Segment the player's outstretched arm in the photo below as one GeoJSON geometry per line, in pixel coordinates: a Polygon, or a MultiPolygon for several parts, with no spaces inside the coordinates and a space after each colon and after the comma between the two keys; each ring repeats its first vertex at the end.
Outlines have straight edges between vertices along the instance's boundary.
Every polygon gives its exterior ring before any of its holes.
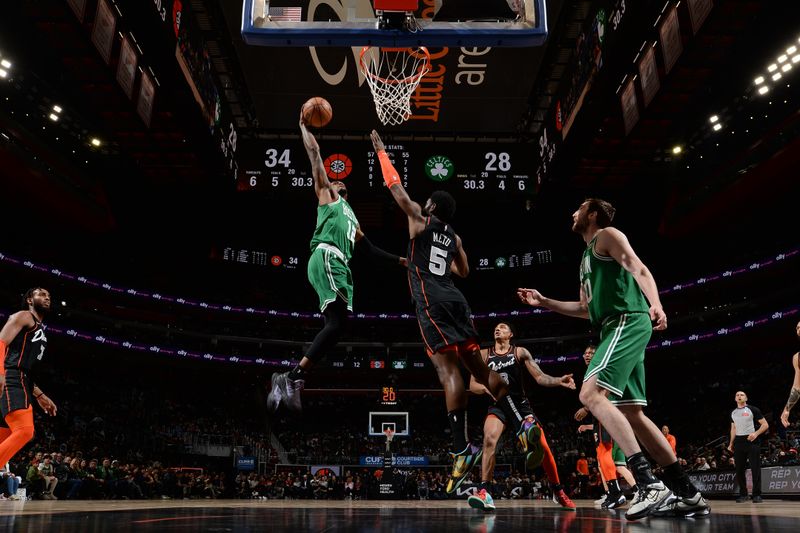
{"type": "Polygon", "coordinates": [[[589,318],[587,301],[581,289],[581,296],[579,301],[566,302],[544,297],[538,290],[527,288],[517,288],[517,295],[523,303],[536,307],[542,307],[569,316],[588,319],[589,318]]]}
{"type": "Polygon", "coordinates": [[[356,230],[355,242],[360,244],[360,248],[364,250],[374,259],[391,263],[407,266],[407,262],[406,258],[390,253],[375,245],[369,240],[360,228],[359,225],[356,230]]]}
{"type": "Polygon", "coordinates": [[[413,239],[424,227],[425,221],[423,216],[421,206],[417,203],[410,199],[402,184],[398,173],[393,166],[386,153],[384,144],[378,133],[373,129],[370,136],[376,153],[380,161],[383,178],[393,197],[409,219],[409,227],[410,235],[413,239]]]}
{"type": "Polygon", "coordinates": [[[314,183],[314,189],[319,201],[319,205],[324,205],[335,201],[338,196],[332,189],[330,182],[325,171],[320,152],[320,148],[314,135],[307,128],[301,111],[299,123],[302,138],[311,164],[314,183]]]}
{"type": "Polygon", "coordinates": [[[536,380],[537,384],[546,387],[555,387],[562,386],[574,390],[576,386],[571,373],[560,377],[555,377],[543,372],[539,366],[534,360],[530,352],[525,348],[520,348],[519,352],[519,358],[524,364],[531,376],[536,380]]]}

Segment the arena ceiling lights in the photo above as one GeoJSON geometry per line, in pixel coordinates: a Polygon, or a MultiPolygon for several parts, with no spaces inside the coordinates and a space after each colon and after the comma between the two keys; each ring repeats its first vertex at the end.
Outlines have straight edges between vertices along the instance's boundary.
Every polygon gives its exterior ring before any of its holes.
{"type": "Polygon", "coordinates": [[[800,68],[800,39],[799,37],[796,44],[792,44],[779,55],[774,62],[770,63],[767,67],[767,73],[756,77],[753,82],[759,95],[767,94],[771,90],[770,82],[774,83],[779,81],[795,68],[800,68]]]}
{"type": "MultiPolygon", "coordinates": [[[[4,59],[0,59],[0,79],[4,79],[8,77],[12,64],[8,59],[2,58],[4,59]]],[[[0,54],[0,57],[2,57],[2,54],[0,54]]]]}

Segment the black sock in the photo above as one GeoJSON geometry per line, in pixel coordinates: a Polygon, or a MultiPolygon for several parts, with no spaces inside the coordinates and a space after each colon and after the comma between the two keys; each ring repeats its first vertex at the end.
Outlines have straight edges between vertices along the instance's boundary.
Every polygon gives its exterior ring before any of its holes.
{"type": "Polygon", "coordinates": [[[482,490],[484,490],[491,495],[491,488],[492,482],[490,481],[481,481],[478,486],[477,489],[479,493],[482,490]]]}
{"type": "Polygon", "coordinates": [[[559,491],[563,488],[561,484],[552,484],[551,487],[552,492],[555,493],[559,491]]]}
{"type": "Polygon", "coordinates": [[[455,453],[461,453],[467,446],[467,417],[465,409],[457,409],[448,413],[448,420],[449,420],[454,442],[455,449],[455,453]]]}
{"type": "Polygon", "coordinates": [[[305,379],[308,372],[304,369],[298,365],[288,373],[288,377],[292,380],[305,379]]]}
{"type": "Polygon", "coordinates": [[[680,497],[692,497],[699,491],[693,484],[688,476],[677,461],[663,468],[664,483],[680,497]]]}
{"type": "Polygon", "coordinates": [[[620,494],[621,490],[617,479],[611,479],[613,480],[608,480],[607,483],[609,490],[609,494],[614,495],[620,494]]]}
{"type": "Polygon", "coordinates": [[[660,482],[652,473],[651,467],[648,461],[645,457],[642,452],[638,452],[629,457],[627,460],[628,465],[638,485],[645,488],[648,484],[660,482]]]}

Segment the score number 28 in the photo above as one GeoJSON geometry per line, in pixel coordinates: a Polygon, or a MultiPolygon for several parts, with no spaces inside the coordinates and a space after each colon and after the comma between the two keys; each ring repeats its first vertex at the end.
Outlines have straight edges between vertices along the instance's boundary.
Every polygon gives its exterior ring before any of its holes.
{"type": "MultiPolygon", "coordinates": [[[[480,178],[488,178],[491,173],[501,172],[503,173],[511,171],[511,157],[509,153],[505,152],[496,153],[494,152],[486,152],[485,157],[486,163],[484,169],[480,174],[480,178]]],[[[468,179],[464,181],[464,188],[468,190],[482,190],[486,188],[486,183],[485,179],[468,179]]],[[[506,190],[506,176],[498,176],[497,187],[501,190],[506,190]]],[[[526,187],[525,180],[517,180],[517,186],[520,191],[524,191],[526,187]]]]}

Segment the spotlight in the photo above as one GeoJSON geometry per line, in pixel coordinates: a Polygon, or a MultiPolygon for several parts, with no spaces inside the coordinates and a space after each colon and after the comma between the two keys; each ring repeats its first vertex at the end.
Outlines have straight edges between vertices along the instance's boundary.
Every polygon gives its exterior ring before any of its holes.
{"type": "Polygon", "coordinates": [[[2,59],[4,60],[0,60],[0,66],[1,66],[6,69],[10,69],[12,65],[8,60],[2,59]]]}
{"type": "Polygon", "coordinates": [[[1,68],[0,69],[0,78],[6,78],[8,73],[7,71],[1,68]]]}
{"type": "Polygon", "coordinates": [[[781,67],[781,71],[785,73],[792,69],[792,66],[789,62],[781,67]]]}
{"type": "Polygon", "coordinates": [[[50,113],[49,116],[50,120],[57,122],[59,118],[59,116],[55,113],[50,113]]]}
{"type": "Polygon", "coordinates": [[[798,55],[794,55],[791,60],[792,62],[793,63],[798,63],[796,62],[800,61],[800,54],[796,54],[798,55]]]}
{"type": "Polygon", "coordinates": [[[772,80],[774,81],[778,81],[782,76],[780,72],[776,72],[776,73],[772,75],[772,80]]]}
{"type": "Polygon", "coordinates": [[[716,123],[715,125],[714,123],[713,130],[716,131],[720,131],[718,130],[722,129],[722,125],[718,123],[716,123]]]}
{"type": "Polygon", "coordinates": [[[782,54],[782,55],[778,57],[778,62],[781,63],[787,61],[788,57],[786,54],[782,54]]]}
{"type": "Polygon", "coordinates": [[[710,123],[712,123],[713,124],[718,122],[719,118],[717,115],[712,115],[709,119],[710,123]]]}
{"type": "Polygon", "coordinates": [[[789,54],[793,54],[797,51],[797,47],[793,45],[788,48],[787,47],[786,53],[789,54]]]}
{"type": "Polygon", "coordinates": [[[682,151],[682,147],[678,145],[672,148],[672,153],[678,155],[676,154],[680,154],[682,151]]]}
{"type": "Polygon", "coordinates": [[[60,106],[56,105],[53,106],[53,111],[56,113],[60,113],[62,112],[62,108],[60,106]]]}
{"type": "Polygon", "coordinates": [[[762,95],[767,93],[769,91],[769,87],[767,86],[763,86],[758,89],[758,93],[762,95]]]}
{"type": "Polygon", "coordinates": [[[100,145],[102,144],[99,138],[92,138],[91,140],[91,144],[96,147],[102,146],[100,145]]]}
{"type": "Polygon", "coordinates": [[[776,64],[772,64],[768,66],[768,71],[770,72],[774,72],[778,68],[776,64]]]}
{"type": "Polygon", "coordinates": [[[755,85],[759,85],[763,83],[765,79],[763,76],[758,76],[754,81],[755,85]]]}
{"type": "Polygon", "coordinates": [[[67,304],[66,301],[61,301],[61,303],[62,307],[66,307],[67,304]]]}

